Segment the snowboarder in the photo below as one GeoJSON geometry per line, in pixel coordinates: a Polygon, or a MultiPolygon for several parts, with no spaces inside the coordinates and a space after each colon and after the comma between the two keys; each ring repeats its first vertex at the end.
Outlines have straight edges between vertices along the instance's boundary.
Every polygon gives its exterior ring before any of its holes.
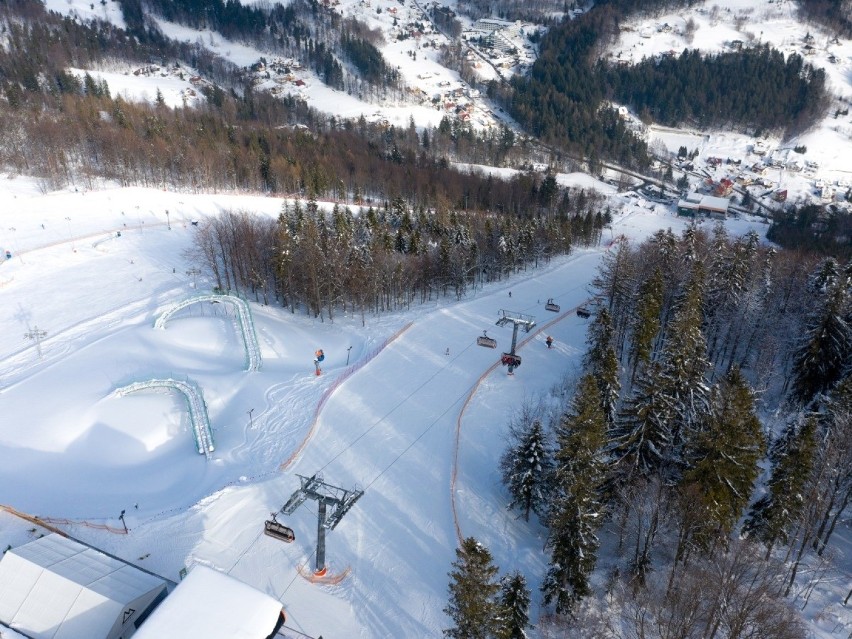
{"type": "Polygon", "coordinates": [[[547,348],[550,349],[552,346],[554,340],[553,339],[551,336],[547,336],[546,341],[547,348]]]}

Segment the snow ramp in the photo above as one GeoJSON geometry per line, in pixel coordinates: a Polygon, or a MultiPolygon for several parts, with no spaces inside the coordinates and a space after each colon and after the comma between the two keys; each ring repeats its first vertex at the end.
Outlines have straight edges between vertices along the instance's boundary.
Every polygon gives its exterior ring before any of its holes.
{"type": "Polygon", "coordinates": [[[262,362],[261,352],[249,306],[246,301],[235,295],[210,293],[192,297],[175,304],[156,319],[154,327],[158,329],[164,329],[167,322],[177,312],[195,304],[204,302],[215,303],[226,303],[232,305],[236,312],[238,329],[242,336],[246,356],[247,370],[252,371],[260,370],[262,362]]]}
{"type": "Polygon", "coordinates": [[[200,388],[195,383],[171,379],[153,379],[146,381],[133,383],[116,390],[115,394],[122,396],[143,390],[164,388],[177,390],[182,393],[187,402],[192,428],[196,442],[196,446],[199,453],[204,454],[209,461],[215,448],[207,408],[200,388]]]}

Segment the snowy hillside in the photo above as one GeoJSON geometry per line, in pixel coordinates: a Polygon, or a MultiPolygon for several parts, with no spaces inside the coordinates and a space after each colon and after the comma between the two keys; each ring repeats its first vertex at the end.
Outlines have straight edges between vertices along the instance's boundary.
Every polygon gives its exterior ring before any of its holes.
{"type": "MultiPolygon", "coordinates": [[[[380,318],[338,317],[332,324],[250,301],[262,357],[261,370],[248,373],[239,325],[224,304],[199,303],[175,314],[160,331],[153,322],[176,303],[209,289],[210,282],[193,274],[184,257],[196,221],[230,207],[276,216],[282,201],[264,197],[180,194],[139,188],[41,194],[34,181],[3,179],[2,237],[13,256],[0,266],[0,294],[7,301],[1,340],[4,419],[0,428],[0,503],[52,520],[78,537],[174,580],[182,568],[198,563],[215,567],[280,599],[287,608],[292,626],[314,637],[438,637],[447,622],[444,613],[448,572],[459,534],[476,536],[491,548],[503,572],[519,568],[535,583],[544,569],[540,530],[508,513],[496,468],[508,417],[526,399],[577,371],[587,325],[572,310],[587,297],[587,284],[605,247],[576,252],[541,269],[479,291],[457,304],[446,302],[380,318]],[[283,505],[303,477],[317,473],[333,485],[366,492],[328,538],[327,561],[333,586],[311,583],[316,537],[316,507],[309,501],[284,520],[297,534],[291,546],[261,534],[263,519],[283,505]],[[130,383],[156,378],[190,380],[201,388],[211,421],[216,450],[209,461],[196,451],[184,397],[169,388],[119,396],[113,391],[130,383]],[[501,308],[534,315],[538,325],[519,339],[523,364],[511,378],[498,363],[499,350],[508,348],[512,330],[494,326],[501,308]],[[484,329],[498,341],[498,351],[475,346],[484,329]],[[323,375],[314,375],[313,352],[324,349],[323,375]],[[542,305],[551,296],[561,305],[561,313],[548,313],[542,305]],[[100,531],[103,525],[120,532],[122,510],[130,535],[100,531]],[[552,351],[543,345],[546,334],[556,339],[552,351]]],[[[641,238],[659,228],[683,229],[683,221],[668,213],[659,215],[634,204],[618,215],[611,234],[641,238]]],[[[0,545],[22,543],[31,525],[5,515],[0,520],[0,545]]],[[[734,233],[753,227],[749,221],[731,221],[734,233]]]]}

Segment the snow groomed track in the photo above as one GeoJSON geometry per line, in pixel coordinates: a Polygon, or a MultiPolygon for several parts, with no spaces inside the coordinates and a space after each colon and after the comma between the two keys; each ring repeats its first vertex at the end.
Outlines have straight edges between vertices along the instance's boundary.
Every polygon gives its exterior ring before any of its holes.
{"type": "Polygon", "coordinates": [[[116,390],[115,394],[122,396],[144,390],[161,388],[174,389],[180,391],[187,401],[191,423],[196,442],[197,450],[209,460],[215,448],[207,408],[200,388],[195,383],[169,379],[153,379],[146,381],[134,383],[116,390]]]}
{"type": "Polygon", "coordinates": [[[155,322],[154,327],[158,329],[164,329],[167,322],[175,313],[197,303],[207,302],[214,303],[229,303],[235,308],[238,326],[243,338],[248,371],[259,371],[262,363],[261,353],[249,305],[242,298],[229,294],[215,294],[211,293],[195,296],[177,303],[160,315],[155,322]]]}

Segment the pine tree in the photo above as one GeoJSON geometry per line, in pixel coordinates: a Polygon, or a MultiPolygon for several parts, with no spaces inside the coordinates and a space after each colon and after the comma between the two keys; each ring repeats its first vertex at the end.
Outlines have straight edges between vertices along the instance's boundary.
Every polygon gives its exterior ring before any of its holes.
{"type": "Polygon", "coordinates": [[[592,289],[603,299],[611,318],[614,332],[613,342],[618,353],[620,352],[629,320],[631,308],[632,279],[634,274],[634,266],[632,261],[630,248],[626,239],[619,239],[614,247],[604,254],[598,273],[591,283],[592,289]]]}
{"type": "Polygon", "coordinates": [[[496,635],[497,639],[527,639],[526,629],[530,627],[529,620],[530,593],[523,575],[518,571],[501,579],[501,591],[499,600],[500,616],[500,626],[496,635]]]}
{"type": "Polygon", "coordinates": [[[635,379],[637,371],[640,367],[648,364],[652,356],[654,342],[660,330],[660,318],[663,301],[663,276],[660,268],[655,268],[652,274],[642,285],[639,290],[633,325],[632,339],[630,353],[630,363],[632,367],[631,381],[635,379]]]}
{"type": "Polygon", "coordinates": [[[633,395],[624,403],[616,421],[608,434],[608,451],[614,483],[621,484],[627,482],[635,474],[645,477],[662,473],[670,461],[672,442],[670,402],[663,392],[660,365],[653,363],[641,375],[635,386],[633,395]]]}
{"type": "Polygon", "coordinates": [[[662,354],[659,381],[663,395],[669,407],[672,442],[676,452],[689,438],[696,427],[697,420],[706,413],[709,403],[709,387],[705,376],[710,366],[706,354],[706,343],[701,329],[702,317],[701,310],[703,274],[700,265],[697,261],[691,278],[685,289],[667,332],[662,354]]]}
{"type": "Polygon", "coordinates": [[[508,507],[520,509],[525,521],[529,521],[529,515],[531,511],[540,516],[544,514],[548,496],[547,488],[553,465],[546,435],[540,420],[534,419],[509,429],[512,442],[501,459],[500,467],[503,481],[512,496],[512,500],[508,507]]]}
{"type": "Polygon", "coordinates": [[[548,522],[550,530],[546,544],[551,551],[551,564],[541,588],[547,605],[555,600],[556,613],[570,615],[580,600],[591,592],[589,578],[596,562],[596,556],[599,545],[597,530],[603,517],[601,494],[604,478],[605,417],[598,398],[597,385],[592,375],[586,375],[581,380],[570,411],[563,418],[557,430],[558,446],[553,494],[548,522]]]}
{"type": "Polygon", "coordinates": [[[694,519],[700,523],[693,537],[697,544],[705,549],[711,548],[715,541],[725,539],[748,504],[758,472],[758,462],[762,457],[765,445],[760,423],[754,411],[754,396],[738,368],[734,368],[719,385],[714,394],[705,428],[698,435],[689,455],[691,468],[684,475],[681,485],[695,488],[690,493],[695,497],[689,505],[694,519]]]}
{"type": "Polygon", "coordinates": [[[584,359],[584,364],[589,373],[595,377],[600,395],[601,406],[604,412],[607,424],[612,424],[615,418],[620,393],[619,370],[618,362],[613,345],[613,330],[611,317],[606,308],[600,308],[589,328],[588,342],[588,350],[584,359]]]}
{"type": "Polygon", "coordinates": [[[818,492],[820,496],[820,522],[814,537],[813,548],[822,556],[837,523],[852,500],[852,376],[847,376],[833,390],[823,403],[820,413],[820,445],[818,449],[816,464],[824,470],[813,474],[822,479],[818,492]]]}
{"type": "Polygon", "coordinates": [[[815,296],[824,296],[833,289],[841,276],[841,268],[835,257],[827,257],[819,263],[811,275],[808,280],[808,292],[815,296]]]}
{"type": "Polygon", "coordinates": [[[496,595],[500,588],[496,580],[498,568],[493,565],[490,551],[471,536],[463,540],[461,547],[456,549],[456,559],[452,564],[454,569],[449,574],[451,581],[449,585],[449,603],[443,610],[453,621],[454,627],[443,630],[443,635],[451,639],[491,639],[497,631],[496,625],[498,609],[496,595]]]}
{"type": "Polygon", "coordinates": [[[842,376],[847,370],[852,360],[852,330],[846,318],[848,311],[848,294],[845,282],[841,280],[834,283],[828,292],[824,303],[818,304],[806,321],[805,332],[795,356],[792,373],[793,379],[791,394],[794,401],[803,406],[809,404],[817,394],[827,392],[842,376]]]}
{"type": "Polygon", "coordinates": [[[746,536],[759,540],[767,546],[767,556],[777,542],[788,543],[790,529],[802,510],[804,489],[813,467],[816,444],[815,440],[817,420],[812,416],[791,424],[780,439],[773,445],[770,455],[772,463],[772,474],[767,486],[767,493],[752,506],[743,527],[743,531],[746,536]]]}

